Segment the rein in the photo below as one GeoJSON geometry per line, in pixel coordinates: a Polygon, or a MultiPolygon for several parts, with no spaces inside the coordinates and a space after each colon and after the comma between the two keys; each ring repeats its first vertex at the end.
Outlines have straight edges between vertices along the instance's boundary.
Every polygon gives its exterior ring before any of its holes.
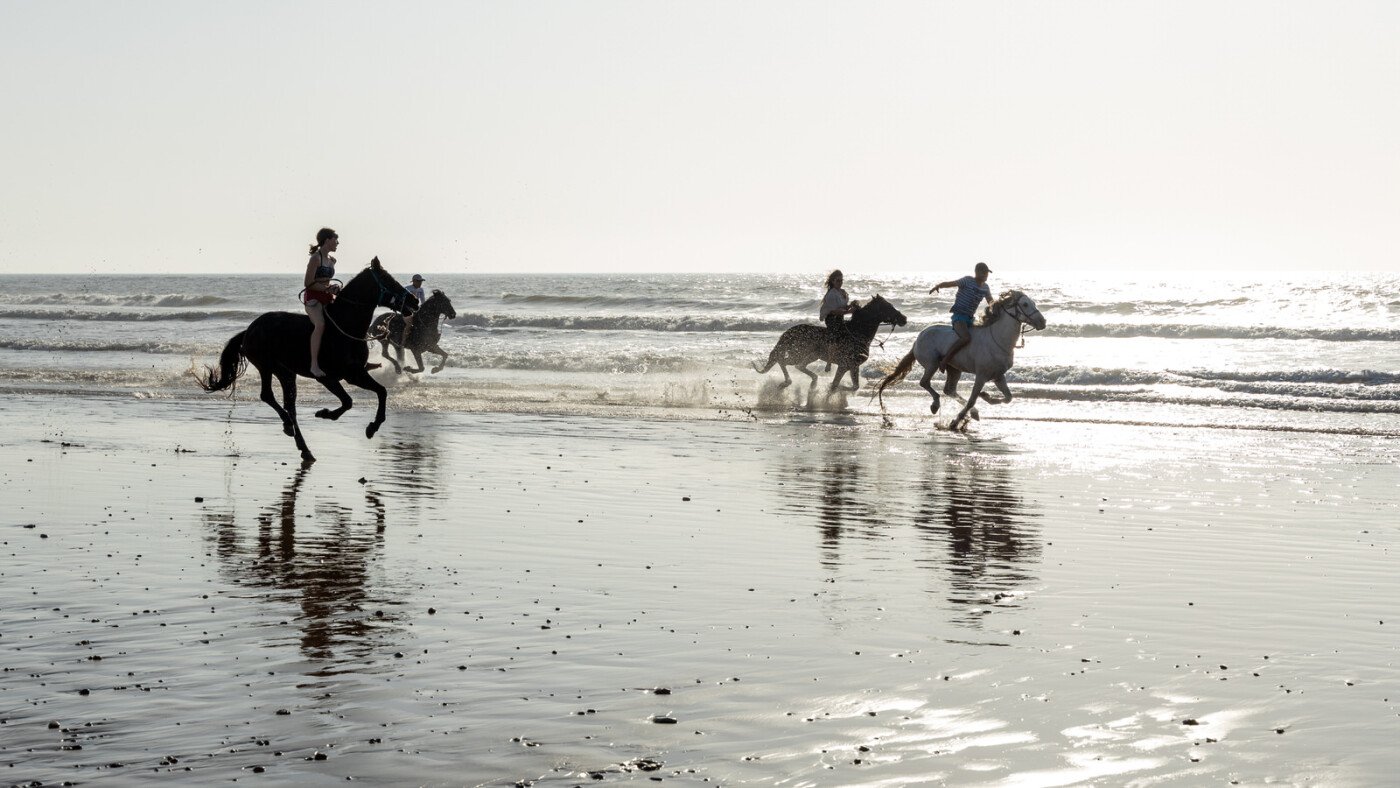
{"type": "MultiPolygon", "coordinates": [[[[384,306],[391,309],[396,313],[400,311],[404,302],[408,295],[406,291],[392,295],[388,303],[383,303],[385,295],[393,292],[383,284],[374,268],[370,266],[369,271],[375,283],[379,289],[378,297],[373,303],[359,301],[337,294],[335,300],[358,306],[368,306],[372,309],[379,306],[384,306]]],[[[352,340],[369,343],[374,337],[367,332],[363,337],[354,336],[342,329],[331,315],[328,304],[323,309],[323,315],[330,324],[341,334],[352,340]]]]}
{"type": "Polygon", "coordinates": [[[997,340],[994,332],[992,338],[997,347],[1010,355],[1013,349],[1020,349],[1025,347],[1025,336],[1028,332],[1037,330],[1026,320],[1025,316],[1020,310],[1020,303],[1005,308],[1005,312],[1019,323],[1018,340],[1010,347],[1003,347],[997,340]]]}

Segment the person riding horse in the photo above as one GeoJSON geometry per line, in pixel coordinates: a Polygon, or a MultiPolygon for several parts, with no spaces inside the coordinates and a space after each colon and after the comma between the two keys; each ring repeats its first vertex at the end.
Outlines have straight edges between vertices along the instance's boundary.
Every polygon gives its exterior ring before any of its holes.
{"type": "Polygon", "coordinates": [[[951,358],[971,341],[971,329],[975,321],[975,314],[981,300],[985,299],[989,305],[993,303],[991,292],[986,283],[991,270],[984,262],[978,262],[975,267],[974,276],[967,276],[935,285],[928,293],[932,294],[943,288],[957,287],[957,292],[951,312],[951,322],[957,338],[954,344],[943,357],[939,372],[946,372],[951,358]]]}
{"type": "MultiPolygon", "coordinates": [[[[848,336],[850,332],[846,326],[846,316],[860,307],[859,302],[851,302],[843,287],[844,277],[842,270],[836,269],[830,273],[826,282],[827,289],[819,309],[819,319],[827,328],[832,338],[833,344],[848,336]]],[[[829,361],[826,366],[827,372],[832,368],[829,361]]]]}

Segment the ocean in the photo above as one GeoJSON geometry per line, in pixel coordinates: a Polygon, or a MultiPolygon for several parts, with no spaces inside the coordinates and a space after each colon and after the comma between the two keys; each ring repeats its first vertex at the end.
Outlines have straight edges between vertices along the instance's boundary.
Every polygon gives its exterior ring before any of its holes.
{"type": "MultiPolygon", "coordinates": [[[[810,392],[804,379],[782,391],[777,369],[762,377],[753,371],[786,327],[816,320],[823,274],[530,275],[428,273],[428,286],[448,294],[459,316],[443,323],[443,346],[452,356],[439,375],[376,373],[391,389],[390,410],[646,413],[649,417],[762,419],[811,412],[880,420],[872,385],[904,355],[922,326],[946,322],[951,293],[928,294],[933,276],[848,274],[847,291],[859,301],[881,293],[909,317],[909,325],[881,333],[857,394],[827,396],[828,375],[810,392]]],[[[1050,324],[1044,331],[1028,333],[1008,379],[1016,398],[1010,405],[981,407],[982,424],[998,421],[1073,421],[1170,426],[1211,426],[1400,436],[1400,278],[1391,276],[1266,278],[1138,277],[1106,282],[1101,276],[1018,278],[993,274],[993,293],[1016,288],[1033,297],[1050,324]]],[[[188,370],[214,360],[225,341],[265,310],[298,311],[298,275],[5,275],[0,283],[0,393],[210,400],[195,386],[188,370]]],[[[919,429],[948,421],[952,408],[932,418],[916,373],[885,395],[894,425],[919,429]]],[[[304,380],[303,393],[314,402],[329,396],[304,380]]],[[[252,399],[251,386],[237,396],[252,399]]]]}

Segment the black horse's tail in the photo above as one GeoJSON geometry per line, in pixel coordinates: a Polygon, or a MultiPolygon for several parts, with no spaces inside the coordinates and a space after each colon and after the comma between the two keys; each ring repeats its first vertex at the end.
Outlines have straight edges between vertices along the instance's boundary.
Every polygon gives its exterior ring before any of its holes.
{"type": "Polygon", "coordinates": [[[228,341],[220,357],[218,367],[212,368],[206,365],[204,375],[195,374],[198,383],[205,392],[214,392],[233,388],[239,375],[243,372],[245,365],[242,355],[242,345],[246,331],[237,334],[228,341]]]}
{"type": "Polygon", "coordinates": [[[883,391],[889,386],[897,384],[903,380],[911,370],[915,360],[915,354],[912,349],[901,360],[893,371],[880,381],[877,393],[882,411],[883,409],[883,391]]]}

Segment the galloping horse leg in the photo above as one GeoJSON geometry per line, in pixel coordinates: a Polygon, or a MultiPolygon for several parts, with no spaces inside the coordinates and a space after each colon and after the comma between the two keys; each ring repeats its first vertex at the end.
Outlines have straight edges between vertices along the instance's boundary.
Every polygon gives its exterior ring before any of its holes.
{"type": "Polygon", "coordinates": [[[989,378],[979,374],[975,378],[971,393],[962,409],[950,425],[950,429],[965,429],[969,414],[974,418],[981,419],[974,406],[989,378]]]}
{"type": "Polygon", "coordinates": [[[956,394],[957,386],[961,376],[962,371],[955,368],[949,368],[946,374],[944,390],[945,394],[956,398],[961,402],[966,402],[956,394]]]}
{"type": "Polygon", "coordinates": [[[792,384],[792,380],[787,370],[787,364],[783,361],[777,361],[778,365],[784,376],[784,382],[780,384],[780,388],[784,388],[792,384]]]}
{"type": "Polygon", "coordinates": [[[296,373],[289,372],[279,372],[277,376],[283,390],[283,406],[290,420],[292,427],[294,440],[304,462],[314,462],[315,458],[311,453],[304,439],[297,420],[295,408],[296,400],[296,373]]]}
{"type": "Polygon", "coordinates": [[[294,426],[289,415],[277,401],[272,390],[272,373],[259,369],[261,380],[261,389],[260,398],[276,411],[283,424],[284,435],[294,436],[294,426]]]}
{"type": "Polygon", "coordinates": [[[448,353],[441,348],[439,344],[435,342],[427,349],[442,356],[441,362],[430,371],[434,374],[439,372],[444,368],[445,368],[448,357],[448,353]]]}
{"type": "Polygon", "coordinates": [[[858,365],[851,369],[849,374],[850,374],[852,381],[852,386],[851,391],[853,392],[858,390],[860,385],[858,375],[860,367],[858,365]]]}
{"type": "Polygon", "coordinates": [[[386,336],[380,339],[382,357],[394,365],[396,373],[401,373],[402,371],[400,362],[401,358],[397,360],[390,356],[387,351],[389,347],[390,343],[387,337],[388,328],[386,326],[386,336]]]}
{"type": "Polygon", "coordinates": [[[993,397],[985,393],[981,393],[981,398],[986,402],[990,404],[1005,404],[1011,401],[1012,395],[1003,373],[992,379],[992,381],[1002,393],[1004,396],[999,399],[993,397]]]}
{"type": "Polygon", "coordinates": [[[338,380],[328,377],[317,380],[328,390],[340,399],[341,406],[333,411],[329,409],[322,409],[316,412],[315,417],[325,419],[336,420],[353,406],[352,399],[338,380]]]}
{"type": "Polygon", "coordinates": [[[422,358],[422,349],[414,347],[411,351],[415,361],[416,368],[409,368],[407,371],[411,373],[416,374],[423,372],[425,368],[425,365],[422,358]]]}
{"type": "Polygon", "coordinates": [[[378,400],[378,404],[375,419],[366,427],[366,438],[372,438],[385,420],[387,391],[384,386],[379,383],[364,369],[355,369],[345,376],[345,381],[360,388],[374,392],[378,400]]]}
{"type": "Polygon", "coordinates": [[[935,391],[931,385],[932,378],[937,368],[936,362],[933,366],[924,368],[924,372],[918,384],[927,391],[932,397],[933,401],[930,407],[930,413],[936,415],[940,407],[940,399],[939,394],[935,391]]]}

